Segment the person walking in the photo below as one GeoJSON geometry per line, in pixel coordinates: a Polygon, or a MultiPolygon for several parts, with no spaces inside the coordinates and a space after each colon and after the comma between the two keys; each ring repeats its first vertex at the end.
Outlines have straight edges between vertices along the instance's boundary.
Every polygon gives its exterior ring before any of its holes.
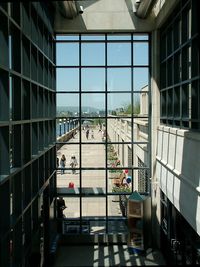
{"type": "Polygon", "coordinates": [[[89,136],[89,129],[87,129],[86,132],[86,137],[88,140],[89,136]]]}
{"type": "Polygon", "coordinates": [[[64,201],[63,197],[58,197],[56,200],[57,216],[58,219],[57,224],[57,229],[58,233],[62,233],[62,227],[63,223],[62,219],[64,216],[63,211],[65,211],[63,210],[67,208],[65,203],[65,199],[64,201]]]}
{"type": "Polygon", "coordinates": [[[61,172],[61,174],[64,174],[65,170],[64,170],[66,163],[66,158],[64,154],[63,154],[60,160],[61,172]]]}
{"type": "Polygon", "coordinates": [[[72,157],[71,155],[70,165],[72,169],[72,174],[75,174],[76,172],[75,168],[78,164],[76,157],[73,155],[72,157]]]}
{"type": "Polygon", "coordinates": [[[92,129],[91,134],[91,138],[94,139],[94,131],[92,129]]]}

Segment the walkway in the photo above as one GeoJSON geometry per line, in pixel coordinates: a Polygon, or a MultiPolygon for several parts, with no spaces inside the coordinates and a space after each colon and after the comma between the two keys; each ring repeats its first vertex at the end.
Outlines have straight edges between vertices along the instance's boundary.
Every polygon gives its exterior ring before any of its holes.
{"type": "MultiPolygon", "coordinates": [[[[103,194],[105,193],[106,181],[106,174],[104,170],[83,170],[81,174],[82,182],[82,187],[85,192],[92,193],[96,195],[95,197],[89,197],[85,196],[83,199],[83,206],[82,208],[83,212],[83,216],[106,216],[106,206],[105,199],[98,195],[99,192],[103,194]]],[[[105,167],[105,146],[102,140],[102,133],[95,129],[94,130],[94,139],[92,139],[90,134],[87,141],[84,130],[82,133],[82,142],[100,142],[103,144],[82,144],[82,168],[92,168],[105,167]]],[[[67,190],[70,182],[73,182],[75,186],[73,192],[78,194],[80,185],[80,175],[79,170],[76,170],[76,174],[72,174],[71,168],[65,171],[63,175],[59,170],[57,176],[57,188],[60,193],[59,189],[67,190]]],[[[73,144],[79,142],[80,137],[78,132],[75,136],[75,138],[70,140],[70,144],[65,144],[58,150],[57,155],[59,160],[64,153],[66,157],[66,168],[70,168],[70,159],[73,154],[76,157],[78,162],[78,168],[80,165],[80,161],[79,144],[73,144]]],[[[64,214],[69,218],[79,218],[79,198],[73,197],[64,200],[66,200],[67,209],[65,209],[64,214]]],[[[113,202],[114,196],[110,196],[108,206],[109,216],[120,216],[121,218],[121,213],[118,202],[113,202]]],[[[112,179],[108,179],[108,186],[110,193],[112,190],[112,179]]]]}

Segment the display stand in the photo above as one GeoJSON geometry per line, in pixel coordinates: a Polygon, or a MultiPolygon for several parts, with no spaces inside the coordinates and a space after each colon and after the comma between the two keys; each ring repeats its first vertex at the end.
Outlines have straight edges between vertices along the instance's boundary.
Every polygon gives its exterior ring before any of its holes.
{"type": "Polygon", "coordinates": [[[128,239],[128,246],[130,251],[135,252],[145,252],[145,250],[149,247],[151,239],[151,223],[150,225],[151,218],[151,214],[150,197],[148,196],[142,195],[135,191],[130,196],[128,200],[128,207],[127,211],[128,223],[129,232],[128,239]]]}

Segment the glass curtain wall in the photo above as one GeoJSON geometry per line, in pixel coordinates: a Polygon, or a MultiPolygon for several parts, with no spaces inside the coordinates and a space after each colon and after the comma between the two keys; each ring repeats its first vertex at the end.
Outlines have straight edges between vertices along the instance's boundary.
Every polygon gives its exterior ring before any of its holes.
{"type": "Polygon", "coordinates": [[[161,29],[161,37],[160,41],[161,45],[161,55],[160,59],[161,79],[160,85],[161,101],[161,123],[168,125],[171,127],[192,129],[194,131],[199,131],[200,127],[200,91],[199,87],[200,81],[199,68],[200,70],[199,50],[199,40],[198,13],[199,7],[198,1],[186,0],[188,1],[180,1],[178,7],[167,22],[161,29]]]}
{"type": "MultiPolygon", "coordinates": [[[[133,190],[138,190],[139,178],[143,172],[148,185],[149,177],[145,174],[149,172],[150,163],[149,152],[149,96],[150,92],[149,83],[149,34],[92,34],[88,35],[79,34],[75,35],[56,35],[56,51],[57,102],[57,194],[63,196],[67,207],[64,211],[67,221],[64,226],[65,233],[73,232],[92,233],[99,233],[126,232],[126,227],[124,223],[126,219],[126,208],[127,198],[133,190]]],[[[149,186],[146,185],[144,193],[149,194],[149,186]]]]}

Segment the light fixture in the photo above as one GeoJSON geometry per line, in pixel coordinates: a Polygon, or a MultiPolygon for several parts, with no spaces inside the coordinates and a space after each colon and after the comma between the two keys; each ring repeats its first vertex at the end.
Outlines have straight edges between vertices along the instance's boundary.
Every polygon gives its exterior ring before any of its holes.
{"type": "Polygon", "coordinates": [[[79,14],[83,14],[84,10],[84,9],[82,5],[81,5],[77,7],[78,11],[79,14]]]}

